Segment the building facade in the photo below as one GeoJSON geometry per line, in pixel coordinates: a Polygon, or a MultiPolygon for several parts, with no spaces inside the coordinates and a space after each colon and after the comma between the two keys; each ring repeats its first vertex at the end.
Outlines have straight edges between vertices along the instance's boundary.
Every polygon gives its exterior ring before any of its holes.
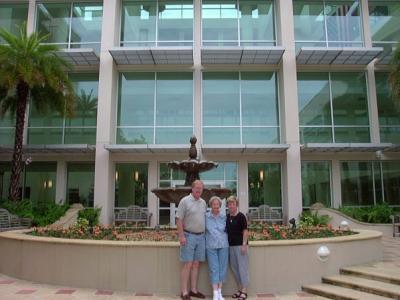
{"type": "MultiPolygon", "coordinates": [[[[175,206],[160,202],[151,192],[152,188],[178,185],[184,182],[184,175],[168,169],[167,161],[186,159],[190,137],[195,134],[200,158],[219,162],[219,168],[201,175],[206,184],[228,187],[239,197],[241,211],[264,204],[283,211],[285,219],[296,217],[315,202],[322,202],[328,207],[373,205],[385,202],[394,207],[400,204],[400,111],[391,98],[387,80],[390,69],[388,63],[396,43],[400,41],[400,5],[399,1],[365,0],[190,0],[24,1],[0,1],[0,26],[14,32],[26,20],[29,32],[38,31],[48,35],[46,42],[59,45],[62,50],[58,54],[72,63],[73,69],[69,74],[77,93],[76,116],[72,119],[62,118],[54,114],[41,115],[31,105],[28,110],[24,137],[25,159],[31,158],[33,162],[25,166],[21,180],[21,196],[34,201],[80,202],[85,205],[102,207],[101,222],[112,223],[114,208],[133,204],[148,208],[153,213],[152,224],[174,224],[175,206]]],[[[6,198],[10,174],[10,153],[13,141],[14,119],[5,115],[0,121],[0,196],[6,198]]]]}

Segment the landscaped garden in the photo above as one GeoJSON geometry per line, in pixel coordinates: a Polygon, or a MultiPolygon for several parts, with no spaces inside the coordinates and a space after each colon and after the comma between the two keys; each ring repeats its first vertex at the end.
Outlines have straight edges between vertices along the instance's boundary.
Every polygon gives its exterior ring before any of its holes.
{"type": "Polygon", "coordinates": [[[356,207],[342,207],[337,210],[354,219],[362,222],[378,224],[387,224],[392,222],[390,216],[393,215],[398,214],[400,210],[399,208],[390,207],[386,202],[382,204],[377,204],[376,206],[356,207]]]}

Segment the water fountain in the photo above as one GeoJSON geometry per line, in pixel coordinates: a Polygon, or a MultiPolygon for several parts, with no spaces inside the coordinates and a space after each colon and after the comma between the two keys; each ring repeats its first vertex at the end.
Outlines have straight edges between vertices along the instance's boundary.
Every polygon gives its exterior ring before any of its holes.
{"type": "MultiPolygon", "coordinates": [[[[180,161],[173,161],[168,163],[168,166],[172,169],[182,171],[186,173],[186,176],[184,186],[171,187],[165,188],[157,188],[151,190],[161,201],[178,204],[183,197],[191,193],[191,186],[192,182],[200,178],[200,173],[211,170],[212,169],[218,167],[218,164],[212,161],[206,161],[197,159],[197,150],[196,145],[197,139],[194,135],[190,140],[189,159],[180,161]]],[[[203,192],[202,197],[206,202],[213,196],[217,196],[221,198],[227,198],[231,193],[230,189],[219,187],[209,187],[205,186],[203,192]]]]}

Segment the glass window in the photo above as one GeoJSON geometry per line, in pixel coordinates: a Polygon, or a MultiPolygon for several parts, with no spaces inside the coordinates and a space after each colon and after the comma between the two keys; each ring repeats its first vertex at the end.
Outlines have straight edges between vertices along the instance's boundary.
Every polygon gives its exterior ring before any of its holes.
{"type": "Polygon", "coordinates": [[[50,162],[46,163],[42,162],[34,162],[25,167],[25,172],[24,189],[23,198],[28,199],[36,203],[55,202],[56,182],[56,177],[57,163],[50,162]]]}
{"type": "Polygon", "coordinates": [[[148,195],[148,163],[116,163],[115,180],[115,207],[126,207],[130,205],[137,205],[141,207],[147,207],[148,195]]]}
{"type": "Polygon", "coordinates": [[[400,144],[400,107],[393,100],[391,96],[390,87],[388,81],[388,73],[377,72],[375,75],[377,98],[379,119],[380,129],[380,134],[381,142],[389,142],[397,144],[400,144]]]}
{"type": "Polygon", "coordinates": [[[239,73],[213,72],[203,72],[203,139],[205,144],[262,144],[279,143],[279,112],[277,88],[276,73],[258,72],[243,72],[239,73]]]}
{"type": "Polygon", "coordinates": [[[400,31],[398,30],[400,27],[400,3],[397,1],[372,1],[368,1],[369,9],[369,21],[373,44],[375,46],[383,46],[383,47],[391,50],[392,47],[400,41],[400,31]]]}
{"type": "Polygon", "coordinates": [[[0,4],[0,27],[13,33],[14,34],[18,34],[21,26],[27,19],[28,13],[28,4],[0,4]]]}
{"type": "Polygon", "coordinates": [[[369,142],[370,138],[366,79],[364,73],[340,73],[336,72],[328,73],[307,73],[298,73],[298,89],[299,109],[300,137],[302,143],[329,143],[333,142],[340,143],[352,142],[357,143],[369,142]]]}
{"type": "Polygon", "coordinates": [[[323,204],[327,207],[331,207],[331,179],[330,162],[326,161],[302,161],[301,167],[302,177],[302,191],[303,207],[309,207],[318,202],[323,204]]]}
{"type": "Polygon", "coordinates": [[[262,1],[258,0],[246,1],[218,0],[204,0],[202,3],[202,33],[203,45],[210,46],[237,46],[241,45],[248,46],[262,45],[267,46],[275,46],[275,40],[274,7],[273,1],[262,1]]]}
{"type": "Polygon", "coordinates": [[[97,111],[98,91],[98,74],[90,73],[72,73],[68,75],[73,83],[76,94],[76,104],[73,118],[63,118],[57,112],[51,112],[45,113],[38,111],[34,105],[30,105],[28,132],[28,144],[95,144],[96,138],[97,111]]]}
{"type": "Polygon", "coordinates": [[[144,73],[121,73],[120,78],[120,88],[118,110],[117,143],[122,144],[185,144],[193,132],[193,74],[188,72],[184,73],[161,72],[157,73],[142,72],[144,73]]]}
{"type": "Polygon", "coordinates": [[[36,30],[42,34],[50,35],[46,42],[56,44],[64,48],[93,48],[99,51],[100,47],[103,8],[101,3],[39,3],[37,6],[37,17],[36,30]]]}
{"type": "Polygon", "coordinates": [[[0,116],[0,144],[5,145],[14,145],[15,131],[15,116],[14,116],[10,114],[12,113],[8,112],[7,113],[0,116]]]}
{"type": "Polygon", "coordinates": [[[358,0],[327,0],[325,1],[320,0],[316,1],[293,1],[294,20],[296,47],[307,46],[346,47],[363,46],[360,11],[360,5],[358,0]]]}
{"type": "Polygon", "coordinates": [[[193,1],[187,0],[180,0],[176,1],[168,0],[160,0],[156,1],[150,0],[131,0],[123,2],[122,15],[121,42],[121,46],[172,46],[170,45],[191,46],[193,43],[193,1]]]}
{"type": "Polygon", "coordinates": [[[7,199],[9,194],[9,190],[11,175],[11,163],[2,163],[4,162],[0,163],[0,199],[7,199]]]}
{"type": "Polygon", "coordinates": [[[281,174],[281,167],[280,163],[248,163],[248,180],[249,202],[249,207],[257,207],[264,204],[268,205],[275,208],[282,208],[281,174]]]}
{"type": "Polygon", "coordinates": [[[86,207],[93,207],[94,203],[94,163],[69,163],[67,169],[67,203],[71,204],[76,203],[80,203],[86,207]]]}
{"type": "Polygon", "coordinates": [[[341,180],[342,202],[342,206],[356,206],[373,205],[375,204],[374,183],[374,178],[373,167],[372,162],[365,162],[349,161],[347,162],[341,162],[341,180]]]}
{"type": "Polygon", "coordinates": [[[391,205],[400,205],[400,161],[391,162],[382,162],[383,189],[384,191],[384,201],[391,205]]]}
{"type": "Polygon", "coordinates": [[[274,1],[249,0],[251,1],[245,1],[239,1],[239,13],[240,35],[240,44],[244,46],[274,46],[275,42],[274,6],[274,1]]]}

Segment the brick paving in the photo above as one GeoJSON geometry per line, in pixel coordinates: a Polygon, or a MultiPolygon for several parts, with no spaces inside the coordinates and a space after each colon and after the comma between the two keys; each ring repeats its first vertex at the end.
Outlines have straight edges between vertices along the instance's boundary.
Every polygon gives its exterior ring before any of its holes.
{"type": "MultiPolygon", "coordinates": [[[[0,300],[19,300],[23,299],[36,300],[116,300],[126,300],[130,299],[145,300],[176,300],[181,299],[177,296],[170,296],[146,294],[129,292],[102,290],[77,288],[71,287],[55,286],[20,280],[1,274],[0,275],[0,300]]],[[[382,242],[384,246],[383,262],[391,267],[400,268],[400,238],[383,237],[382,242]]],[[[249,297],[249,300],[320,300],[327,299],[304,292],[296,291],[289,293],[271,293],[259,294],[254,297],[249,297]]],[[[226,296],[226,300],[232,299],[226,296]]]]}

